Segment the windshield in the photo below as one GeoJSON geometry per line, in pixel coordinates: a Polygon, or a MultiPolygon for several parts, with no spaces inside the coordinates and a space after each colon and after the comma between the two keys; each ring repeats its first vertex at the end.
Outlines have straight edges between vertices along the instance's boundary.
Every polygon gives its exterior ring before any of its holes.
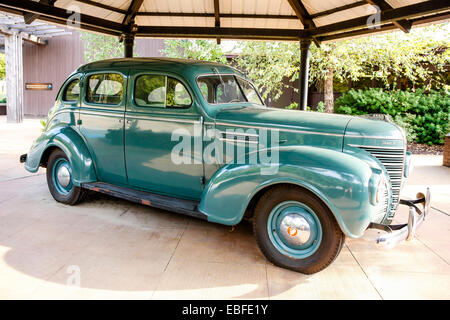
{"type": "Polygon", "coordinates": [[[200,76],[197,80],[198,85],[201,92],[206,101],[210,104],[222,104],[231,103],[248,102],[260,105],[264,105],[257,91],[251,83],[239,77],[232,75],[209,75],[207,76],[200,76]]]}

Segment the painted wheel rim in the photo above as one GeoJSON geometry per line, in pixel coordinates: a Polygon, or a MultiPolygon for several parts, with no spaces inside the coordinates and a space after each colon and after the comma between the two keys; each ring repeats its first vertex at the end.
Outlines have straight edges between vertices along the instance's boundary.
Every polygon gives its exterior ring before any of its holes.
{"type": "Polygon", "coordinates": [[[267,223],[267,229],[269,237],[272,243],[278,251],[287,256],[297,259],[303,259],[313,254],[319,248],[322,238],[322,229],[320,221],[314,211],[304,204],[296,201],[287,201],[281,203],[274,207],[269,215],[267,223]]]}
{"type": "Polygon", "coordinates": [[[66,196],[72,190],[73,186],[72,180],[71,175],[72,177],[72,172],[70,164],[67,160],[63,158],[58,158],[53,166],[53,170],[52,172],[54,185],[58,192],[66,196]]]}

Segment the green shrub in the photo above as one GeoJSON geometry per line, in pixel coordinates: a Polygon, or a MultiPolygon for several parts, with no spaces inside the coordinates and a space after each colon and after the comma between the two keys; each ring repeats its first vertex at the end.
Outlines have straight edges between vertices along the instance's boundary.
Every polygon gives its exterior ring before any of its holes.
{"type": "Polygon", "coordinates": [[[404,128],[409,142],[414,142],[430,144],[443,144],[446,134],[449,130],[450,96],[445,90],[426,93],[422,90],[412,91],[386,91],[380,88],[372,88],[365,90],[351,90],[344,94],[336,100],[335,109],[337,113],[359,115],[375,113],[381,113],[390,115],[393,120],[399,125],[404,128]]]}

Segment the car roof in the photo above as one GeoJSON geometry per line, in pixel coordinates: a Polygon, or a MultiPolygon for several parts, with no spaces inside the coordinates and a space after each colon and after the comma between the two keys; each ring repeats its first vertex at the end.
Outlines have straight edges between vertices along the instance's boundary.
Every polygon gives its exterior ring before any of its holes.
{"type": "Polygon", "coordinates": [[[119,58],[117,59],[110,59],[98,61],[86,64],[79,67],[76,72],[84,72],[98,70],[103,70],[107,69],[112,70],[116,68],[126,68],[145,69],[152,66],[156,66],[159,68],[163,68],[169,70],[175,70],[181,73],[188,71],[195,73],[203,73],[207,72],[212,73],[215,69],[219,72],[224,72],[242,74],[242,73],[234,68],[218,63],[187,59],[169,58],[119,58]]]}

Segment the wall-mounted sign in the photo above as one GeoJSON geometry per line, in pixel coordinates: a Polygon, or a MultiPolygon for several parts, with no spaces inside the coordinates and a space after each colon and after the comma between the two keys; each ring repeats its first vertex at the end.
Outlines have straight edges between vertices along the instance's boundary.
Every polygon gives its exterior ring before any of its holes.
{"type": "Polygon", "coordinates": [[[53,89],[52,83],[26,83],[25,85],[25,89],[28,90],[52,90],[52,87],[53,89]]]}

